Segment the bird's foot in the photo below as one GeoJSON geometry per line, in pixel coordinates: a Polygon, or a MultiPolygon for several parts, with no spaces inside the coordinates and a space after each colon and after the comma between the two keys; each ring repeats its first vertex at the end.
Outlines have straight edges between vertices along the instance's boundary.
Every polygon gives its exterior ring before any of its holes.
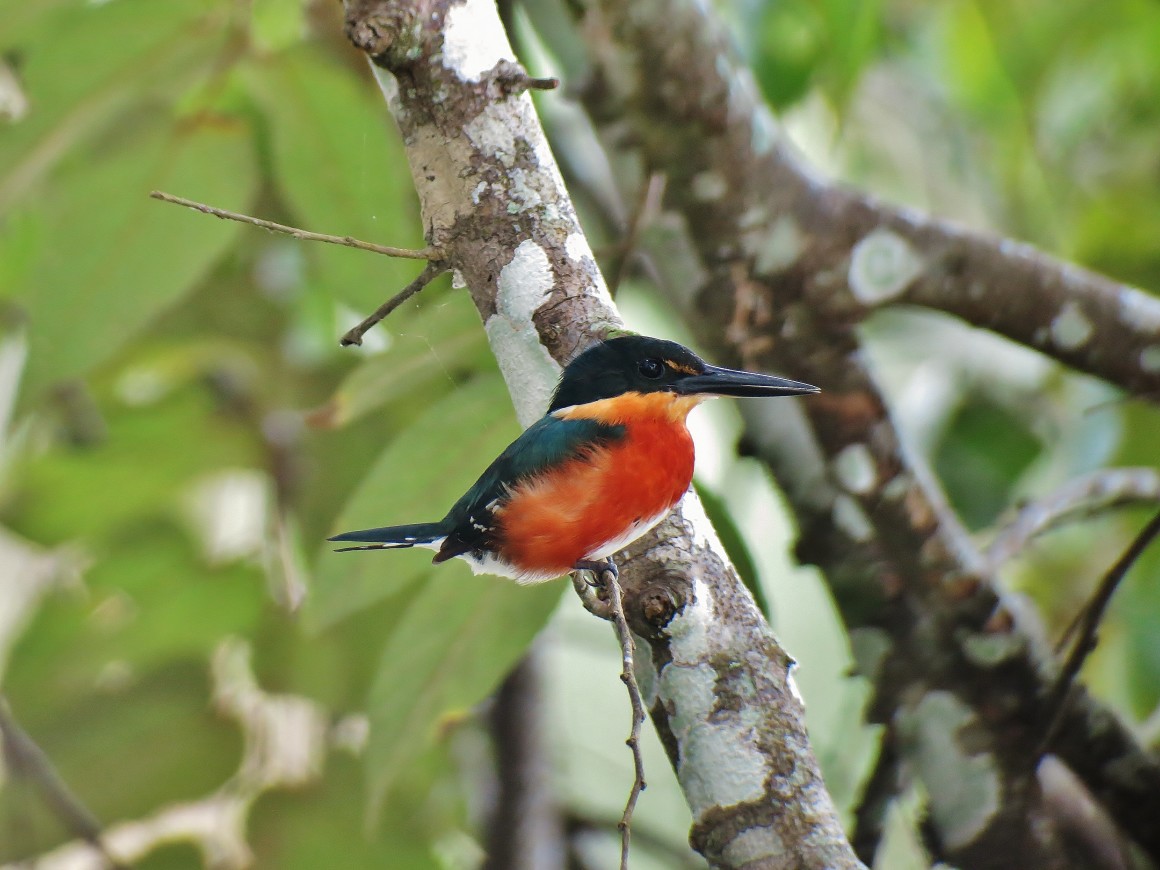
{"type": "Polygon", "coordinates": [[[614,581],[618,578],[618,570],[612,558],[603,561],[581,560],[574,565],[574,570],[591,571],[592,579],[588,581],[589,585],[596,587],[604,586],[604,576],[606,572],[611,574],[614,581]]]}

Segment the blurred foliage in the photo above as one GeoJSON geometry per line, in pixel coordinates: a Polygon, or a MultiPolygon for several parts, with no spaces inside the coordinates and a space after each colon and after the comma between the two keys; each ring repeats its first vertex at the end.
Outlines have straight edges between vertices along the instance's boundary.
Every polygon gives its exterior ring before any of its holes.
{"type": "MultiPolygon", "coordinates": [[[[291,0],[0,0],[0,521],[11,533],[0,544],[0,683],[16,714],[78,794],[108,824],[142,818],[168,805],[203,798],[232,781],[251,735],[212,707],[211,655],[230,636],[248,640],[261,689],[312,698],[333,722],[314,778],[258,797],[247,832],[259,866],[331,866],[460,867],[477,857],[489,755],[476,708],[551,616],[563,583],[526,590],[449,565],[433,572],[424,553],[332,555],[319,541],[338,528],[435,519],[517,430],[469,298],[438,283],[368,335],[365,349],[340,350],[337,335],[415,275],[418,264],[285,240],[147,199],[154,188],[324,232],[414,247],[423,237],[403,149],[362,60],[341,38],[340,4],[291,0]],[[384,810],[366,826],[369,792],[384,810]]],[[[1160,7],[1146,0],[1108,4],[807,0],[737,0],[726,11],[767,95],[815,163],[885,196],[1028,240],[1148,288],[1160,287],[1160,54],[1160,7]]],[[[907,428],[941,473],[952,500],[982,537],[1016,503],[1101,464],[1156,464],[1160,412],[1023,355],[1006,356],[973,332],[921,319],[873,322],[866,332],[907,428]]],[[[849,648],[821,579],[786,563],[790,529],[769,482],[731,454],[736,425],[724,411],[707,430],[724,456],[700,486],[748,582],[768,600],[779,632],[798,656],[815,745],[839,804],[848,814],[868,763],[873,735],[850,730],[866,688],[848,678],[849,648]]],[[[630,774],[620,745],[627,717],[609,634],[568,600],[549,632],[548,714],[563,810],[604,833],[583,848],[605,860],[630,774]]],[[[1125,584],[1087,677],[1094,690],[1137,720],[1155,719],[1160,695],[1160,555],[1150,553],[1125,584]]],[[[1054,532],[1007,573],[1061,626],[1126,544],[1142,517],[1129,513],[1054,532]]],[[[643,866],[670,866],[686,849],[687,815],[658,745],[653,745],[636,846],[643,866]]],[[[0,777],[0,862],[31,856],[70,839],[25,783],[0,777]]],[[[627,287],[622,301],[644,327],[681,335],[640,292],[627,287]]],[[[165,846],[141,866],[186,868],[198,860],[189,846],[165,846]]]]}

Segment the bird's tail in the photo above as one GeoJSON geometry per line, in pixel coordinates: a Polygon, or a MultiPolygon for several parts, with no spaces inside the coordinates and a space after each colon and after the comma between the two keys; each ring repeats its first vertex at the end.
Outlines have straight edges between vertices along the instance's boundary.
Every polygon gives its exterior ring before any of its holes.
{"type": "Polygon", "coordinates": [[[422,523],[353,531],[335,535],[327,540],[334,542],[358,542],[365,545],[339,548],[334,552],[342,552],[354,550],[363,550],[405,548],[432,543],[447,535],[440,523],[422,523]]]}

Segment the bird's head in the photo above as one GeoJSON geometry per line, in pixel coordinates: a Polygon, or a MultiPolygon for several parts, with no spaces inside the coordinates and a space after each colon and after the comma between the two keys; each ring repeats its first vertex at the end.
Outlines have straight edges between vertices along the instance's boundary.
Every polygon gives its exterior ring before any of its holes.
{"type": "Polygon", "coordinates": [[[819,389],[811,385],[770,375],[722,368],[707,363],[690,350],[675,342],[643,336],[631,335],[606,340],[581,353],[565,368],[549,409],[553,411],[631,393],[669,392],[679,396],[773,397],[818,393],[819,389]]]}

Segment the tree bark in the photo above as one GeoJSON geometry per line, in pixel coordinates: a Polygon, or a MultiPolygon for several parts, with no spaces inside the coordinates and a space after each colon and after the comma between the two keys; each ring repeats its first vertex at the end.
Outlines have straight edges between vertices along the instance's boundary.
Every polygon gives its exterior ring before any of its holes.
{"type": "MultiPolygon", "coordinates": [[[[528,82],[513,58],[492,0],[346,0],[346,28],[353,43],[367,53],[403,136],[420,201],[427,239],[471,293],[524,426],[541,415],[563,364],[621,324],[595,263],[525,90],[528,82]]],[[[757,868],[844,868],[861,866],[848,846],[807,739],[801,706],[790,689],[787,657],[776,642],[726,558],[692,493],[622,568],[626,610],[639,631],[647,631],[652,655],[638,655],[645,696],[694,813],[693,843],[715,866],[757,868]]]]}
{"type": "MultiPolygon", "coordinates": [[[[638,158],[643,176],[662,171],[669,182],[660,252],[654,259],[671,294],[710,353],[729,362],[776,371],[823,386],[821,399],[795,408],[743,405],[749,449],[768,463],[789,498],[802,530],[799,557],[824,569],[846,621],[862,673],[876,683],[869,719],[889,724],[896,741],[889,747],[924,783],[939,847],[946,859],[963,867],[1077,867],[1055,830],[1035,773],[1056,664],[1037,642],[1036,620],[1005,601],[930,474],[903,444],[865,359],[855,327],[873,306],[904,301],[941,307],[1140,393],[1160,389],[1160,367],[1154,366],[1160,301],[1009,242],[987,239],[874,201],[821,179],[796,156],[708,5],[687,0],[588,0],[572,4],[589,53],[582,101],[611,151],[638,158]],[[1022,302],[1001,294],[1018,281],[1022,302]]],[[[1082,692],[1070,704],[1063,732],[1051,746],[1152,857],[1160,857],[1160,763],[1137,746],[1126,726],[1082,692]]]]}

